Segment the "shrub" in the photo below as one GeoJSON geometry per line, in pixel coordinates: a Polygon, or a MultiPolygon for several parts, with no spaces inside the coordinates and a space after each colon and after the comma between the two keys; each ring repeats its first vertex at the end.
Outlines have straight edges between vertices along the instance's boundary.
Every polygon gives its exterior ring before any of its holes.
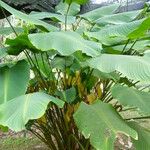
{"type": "Polygon", "coordinates": [[[0,123],[2,127],[7,127],[17,132],[26,129],[30,131],[45,143],[51,150],[64,149],[70,150],[80,149],[84,150],[95,149],[109,150],[114,149],[114,142],[118,134],[121,133],[131,137],[133,143],[137,150],[148,150],[150,146],[148,140],[150,137],[149,130],[140,126],[137,121],[139,119],[149,118],[150,112],[150,106],[148,86],[143,86],[145,82],[150,82],[149,39],[149,32],[150,20],[147,6],[142,10],[120,13],[116,13],[119,8],[118,4],[103,7],[84,14],[79,14],[80,8],[80,4],[86,3],[86,0],[76,0],[60,2],[56,8],[56,13],[40,12],[34,12],[28,15],[18,11],[12,8],[0,0],[0,5],[12,14],[24,21],[22,30],[12,26],[10,21],[10,28],[1,28],[0,33],[7,34],[13,31],[17,37],[6,40],[1,56],[9,57],[13,55],[15,59],[14,61],[7,59],[3,61],[0,65],[0,123]],[[128,114],[123,116],[123,112],[127,112],[129,110],[138,112],[138,116],[129,118],[128,114]]]}

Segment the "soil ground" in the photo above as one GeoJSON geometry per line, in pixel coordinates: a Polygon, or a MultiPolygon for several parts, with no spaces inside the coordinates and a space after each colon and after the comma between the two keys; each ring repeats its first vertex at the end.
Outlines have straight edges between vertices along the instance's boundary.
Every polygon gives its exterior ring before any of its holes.
{"type": "Polygon", "coordinates": [[[39,139],[32,135],[28,133],[22,132],[16,134],[16,133],[9,131],[11,132],[5,133],[0,132],[0,150],[47,150],[49,149],[45,146],[46,145],[39,140],[39,139]]]}
{"type": "MultiPolygon", "coordinates": [[[[0,132],[0,150],[49,150],[44,143],[43,143],[37,138],[31,134],[25,132],[15,133],[11,131],[4,133],[0,132]]],[[[128,139],[128,138],[121,135],[120,135],[118,139],[116,141],[115,146],[115,150],[133,150],[132,145],[128,139]]]]}

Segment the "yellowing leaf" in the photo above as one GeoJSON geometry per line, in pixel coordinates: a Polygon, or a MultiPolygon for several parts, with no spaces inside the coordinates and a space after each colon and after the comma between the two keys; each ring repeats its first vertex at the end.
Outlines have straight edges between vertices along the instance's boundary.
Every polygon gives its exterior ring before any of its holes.
{"type": "Polygon", "coordinates": [[[73,76],[69,76],[67,80],[68,87],[69,86],[71,85],[72,77],[73,76]]]}
{"type": "Polygon", "coordinates": [[[97,83],[95,90],[97,94],[98,98],[101,98],[102,94],[102,90],[99,83],[98,85],[97,83]]]}
{"type": "Polygon", "coordinates": [[[97,96],[96,97],[95,93],[91,93],[91,94],[87,96],[87,100],[89,104],[91,104],[96,100],[97,96]]]}
{"type": "Polygon", "coordinates": [[[37,121],[39,124],[42,123],[46,123],[46,121],[47,123],[46,118],[44,114],[42,117],[37,120],[37,121]]]}
{"type": "Polygon", "coordinates": [[[70,105],[68,105],[66,115],[65,113],[65,117],[68,123],[69,121],[70,123],[70,119],[74,111],[74,108],[70,105]]]}

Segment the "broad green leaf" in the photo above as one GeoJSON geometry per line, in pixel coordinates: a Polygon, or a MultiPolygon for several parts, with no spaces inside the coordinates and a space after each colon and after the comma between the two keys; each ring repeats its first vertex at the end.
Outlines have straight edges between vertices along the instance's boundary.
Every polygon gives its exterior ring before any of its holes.
{"type": "MultiPolygon", "coordinates": [[[[55,8],[57,12],[63,14],[61,15],[66,15],[67,14],[67,10],[69,6],[67,3],[63,3],[62,0],[55,8]]],[[[80,5],[76,3],[72,2],[74,3],[71,3],[70,8],[68,14],[68,16],[72,15],[70,16],[75,16],[76,14],[80,12],[80,5]]]]}
{"type": "Polygon", "coordinates": [[[82,64],[81,62],[78,61],[80,60],[74,59],[74,61],[72,65],[70,67],[70,71],[73,72],[79,71],[82,67],[81,68],[82,64]]]}
{"type": "MultiPolygon", "coordinates": [[[[147,40],[143,40],[137,41],[133,47],[131,48],[137,51],[138,52],[143,52],[149,49],[150,45],[149,39],[147,40]]],[[[133,45],[133,43],[131,43],[131,44],[130,43],[128,47],[127,45],[128,48],[132,46],[130,45],[133,45]]]]}
{"type": "Polygon", "coordinates": [[[150,50],[148,50],[143,53],[144,55],[144,57],[150,57],[150,50]]]}
{"type": "Polygon", "coordinates": [[[135,30],[127,36],[130,38],[138,38],[144,35],[148,30],[149,28],[150,30],[150,17],[146,18],[138,27],[135,27],[135,30]]]}
{"type": "Polygon", "coordinates": [[[96,32],[86,32],[85,34],[90,37],[92,37],[98,40],[103,44],[106,45],[110,45],[114,44],[119,43],[122,41],[129,39],[128,35],[135,30],[135,28],[139,26],[143,20],[137,20],[139,21],[135,21],[128,23],[121,24],[119,25],[115,25],[107,26],[101,29],[100,31],[96,32]]]}
{"type": "Polygon", "coordinates": [[[57,28],[47,23],[37,19],[33,18],[30,16],[15,9],[11,7],[5,3],[1,0],[0,1],[0,6],[4,8],[16,17],[18,17],[18,18],[23,20],[23,21],[37,25],[42,26],[48,30],[50,31],[53,30],[57,30],[57,28]]]}
{"type": "MultiPolygon", "coordinates": [[[[33,12],[28,16],[32,16],[30,17],[37,19],[42,19],[49,18],[56,22],[60,22],[65,23],[65,15],[55,14],[57,13],[43,12],[33,12]]],[[[68,16],[67,19],[67,23],[70,24],[74,23],[76,19],[74,16],[68,16]]]]}
{"type": "Polygon", "coordinates": [[[6,40],[5,44],[9,45],[8,50],[7,48],[7,53],[11,55],[17,55],[23,51],[23,50],[28,49],[32,51],[35,51],[35,48],[30,42],[27,35],[26,34],[22,34],[18,36],[14,39],[6,39],[6,40]]]}
{"type": "Polygon", "coordinates": [[[63,71],[67,68],[65,67],[70,67],[73,63],[73,59],[75,58],[71,57],[66,57],[56,56],[51,62],[52,68],[56,68],[62,70],[63,71]]]}
{"type": "Polygon", "coordinates": [[[0,124],[4,126],[8,126],[11,129],[17,132],[25,129],[25,126],[29,120],[37,119],[43,116],[47,108],[47,104],[48,106],[49,102],[53,102],[54,103],[60,107],[63,107],[64,102],[56,98],[46,94],[45,93],[37,92],[38,93],[33,93],[20,96],[9,101],[1,105],[0,106],[0,124]]]}
{"type": "Polygon", "coordinates": [[[101,44],[95,42],[84,40],[78,33],[72,32],[52,32],[48,33],[41,33],[31,34],[27,37],[29,37],[29,39],[33,45],[34,46],[38,49],[42,51],[57,50],[60,54],[65,55],[70,55],[79,50],[80,50],[84,53],[90,56],[96,56],[100,54],[101,52],[101,44]]]}
{"type": "Polygon", "coordinates": [[[139,109],[141,113],[142,112],[144,114],[150,115],[150,93],[145,92],[141,91],[139,91],[135,89],[129,87],[125,87],[120,85],[115,85],[117,86],[114,86],[111,90],[113,98],[114,98],[120,102],[118,103],[120,103],[125,106],[135,107],[139,109]]]}
{"type": "Polygon", "coordinates": [[[127,23],[132,21],[140,14],[142,10],[138,10],[136,11],[132,11],[120,13],[109,15],[103,16],[103,17],[98,19],[95,21],[94,22],[99,25],[114,24],[114,25],[116,24],[120,24],[127,23]]]}
{"type": "Polygon", "coordinates": [[[126,123],[121,117],[110,104],[107,104],[100,101],[97,101],[97,102],[91,105],[87,105],[86,103],[82,102],[74,115],[75,122],[77,126],[86,139],[89,138],[90,138],[90,142],[95,149],[100,150],[113,150],[114,144],[115,139],[118,133],[122,133],[130,136],[135,139],[137,139],[137,134],[133,129],[129,127],[126,123]]]}
{"type": "Polygon", "coordinates": [[[70,88],[64,91],[60,91],[56,93],[59,97],[60,96],[61,99],[70,104],[73,102],[74,102],[74,101],[76,97],[76,89],[73,87],[70,88]]]}
{"type": "Polygon", "coordinates": [[[120,72],[124,78],[126,76],[127,78],[132,79],[136,81],[150,81],[150,59],[147,57],[134,56],[122,55],[121,55],[103,54],[98,57],[90,59],[87,63],[90,67],[100,70],[100,71],[108,73],[116,71],[120,72]]]}
{"type": "Polygon", "coordinates": [[[135,149],[137,150],[149,150],[150,148],[150,141],[149,143],[150,139],[150,130],[148,130],[144,128],[139,125],[137,124],[139,123],[133,122],[129,122],[130,127],[134,129],[136,132],[137,130],[138,136],[138,140],[134,140],[132,137],[133,147],[137,148],[135,149]]]}
{"type": "Polygon", "coordinates": [[[103,80],[104,80],[112,79],[114,81],[118,81],[120,78],[119,74],[115,73],[117,72],[105,73],[100,71],[96,69],[94,69],[92,74],[94,74],[92,75],[103,80]]]}
{"type": "MultiPolygon", "coordinates": [[[[13,30],[11,27],[1,27],[0,30],[0,35],[8,35],[15,32],[13,30]]],[[[15,31],[18,33],[22,33],[23,31],[23,29],[18,27],[14,27],[15,31]]]]}
{"type": "Polygon", "coordinates": [[[25,94],[27,87],[27,86],[29,79],[29,68],[28,63],[24,60],[17,62],[17,64],[10,68],[7,66],[0,68],[0,104],[4,103],[14,98],[23,94],[25,94]]]}
{"type": "Polygon", "coordinates": [[[94,21],[106,15],[111,15],[112,14],[118,9],[119,5],[120,4],[114,4],[112,5],[106,6],[98,8],[89,12],[85,13],[79,16],[81,16],[81,17],[86,19],[90,21],[94,21]]]}

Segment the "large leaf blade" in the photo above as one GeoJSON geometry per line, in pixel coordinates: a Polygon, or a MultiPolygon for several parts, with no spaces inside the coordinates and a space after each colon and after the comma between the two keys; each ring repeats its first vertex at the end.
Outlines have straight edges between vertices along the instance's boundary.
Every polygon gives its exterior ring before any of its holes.
{"type": "Polygon", "coordinates": [[[5,67],[0,68],[0,90],[0,104],[4,103],[10,100],[15,97],[19,96],[23,94],[25,94],[29,80],[29,67],[28,63],[24,60],[20,61],[17,64],[10,68],[7,66],[3,66],[5,67]]]}
{"type": "Polygon", "coordinates": [[[4,8],[12,14],[17,17],[25,21],[26,22],[27,22],[37,25],[45,27],[46,29],[51,31],[52,30],[57,30],[57,28],[47,23],[40,20],[34,18],[30,16],[15,9],[11,7],[2,1],[0,0],[0,6],[4,8]]]}
{"type": "Polygon", "coordinates": [[[109,73],[114,71],[118,71],[119,72],[125,77],[125,76],[130,79],[132,79],[136,81],[150,81],[150,61],[148,57],[133,56],[123,55],[117,55],[107,54],[103,54],[98,57],[94,58],[93,58],[86,63],[91,67],[99,70],[103,72],[109,73]]]}
{"type": "Polygon", "coordinates": [[[126,87],[119,85],[117,85],[113,87],[111,91],[114,98],[119,101],[122,105],[126,106],[135,107],[139,109],[140,109],[141,112],[145,114],[150,115],[150,94],[146,92],[140,91],[137,90],[132,88],[126,87]]]}
{"type": "Polygon", "coordinates": [[[95,42],[84,40],[78,33],[72,32],[52,32],[48,33],[44,33],[30,34],[28,37],[32,44],[38,49],[44,51],[53,50],[53,49],[58,51],[60,54],[65,55],[65,56],[70,55],[75,52],[79,50],[80,50],[84,53],[85,53],[90,56],[96,56],[100,54],[101,50],[101,44],[95,42]]]}
{"type": "Polygon", "coordinates": [[[60,107],[63,107],[64,102],[56,98],[46,94],[45,93],[37,92],[38,93],[33,93],[20,96],[9,101],[1,105],[0,106],[0,124],[4,126],[8,126],[11,129],[15,131],[20,131],[25,129],[25,127],[26,123],[30,120],[37,119],[43,116],[47,108],[47,104],[48,106],[49,102],[53,102],[54,103],[60,107]]]}
{"type": "Polygon", "coordinates": [[[86,32],[85,34],[90,37],[94,38],[100,41],[102,44],[107,45],[112,45],[129,39],[129,37],[128,37],[130,33],[132,33],[135,29],[136,28],[141,24],[143,20],[139,20],[137,21],[130,22],[128,23],[124,23],[119,25],[115,25],[107,26],[101,29],[100,31],[96,32],[86,32]]]}
{"type": "Polygon", "coordinates": [[[116,11],[119,6],[119,4],[114,4],[112,5],[106,6],[98,8],[92,11],[85,13],[79,16],[81,16],[81,17],[86,19],[90,21],[94,21],[102,17],[103,16],[112,14],[116,11]]]}
{"type": "Polygon", "coordinates": [[[141,12],[141,10],[135,10],[137,11],[132,11],[120,13],[109,15],[103,16],[103,17],[96,20],[95,23],[101,25],[112,24],[116,25],[117,24],[121,24],[130,22],[134,20],[141,12]]]}
{"type": "Polygon", "coordinates": [[[144,128],[139,125],[137,124],[139,123],[133,122],[129,122],[129,124],[133,129],[137,131],[138,135],[138,140],[136,140],[132,138],[133,145],[136,149],[137,150],[149,150],[150,146],[150,141],[149,143],[150,139],[150,130],[148,130],[144,128]]]}
{"type": "Polygon", "coordinates": [[[78,13],[80,12],[80,5],[74,2],[71,3],[70,6],[68,6],[70,5],[64,2],[60,1],[60,2],[55,8],[56,12],[60,13],[60,14],[64,15],[68,14],[68,16],[74,16],[78,13]],[[71,7],[70,8],[68,12],[68,7],[71,7]]]}
{"type": "MultiPolygon", "coordinates": [[[[12,28],[13,27],[0,27],[0,35],[8,35],[14,32],[12,28]]],[[[14,27],[14,30],[18,33],[22,33],[23,31],[23,29],[18,27],[14,27]]]]}
{"type": "Polygon", "coordinates": [[[135,28],[136,29],[127,36],[130,38],[138,38],[144,35],[148,30],[149,28],[150,30],[150,17],[149,17],[145,19],[139,26],[135,28]]]}
{"type": "Polygon", "coordinates": [[[102,101],[97,101],[97,102],[91,105],[88,105],[82,102],[80,105],[80,106],[74,116],[75,121],[79,129],[85,137],[86,138],[90,138],[90,141],[93,146],[97,149],[109,150],[113,150],[113,146],[117,133],[121,132],[122,133],[129,135],[134,138],[137,139],[137,133],[127,125],[124,121],[110,104],[106,104],[101,102],[102,101]]]}
{"type": "MultiPolygon", "coordinates": [[[[30,16],[36,19],[42,19],[49,18],[56,22],[61,22],[65,24],[65,15],[55,14],[57,13],[43,12],[34,12],[29,15],[30,16]]],[[[68,16],[67,19],[67,23],[70,24],[74,23],[76,19],[74,16],[68,16]]]]}

